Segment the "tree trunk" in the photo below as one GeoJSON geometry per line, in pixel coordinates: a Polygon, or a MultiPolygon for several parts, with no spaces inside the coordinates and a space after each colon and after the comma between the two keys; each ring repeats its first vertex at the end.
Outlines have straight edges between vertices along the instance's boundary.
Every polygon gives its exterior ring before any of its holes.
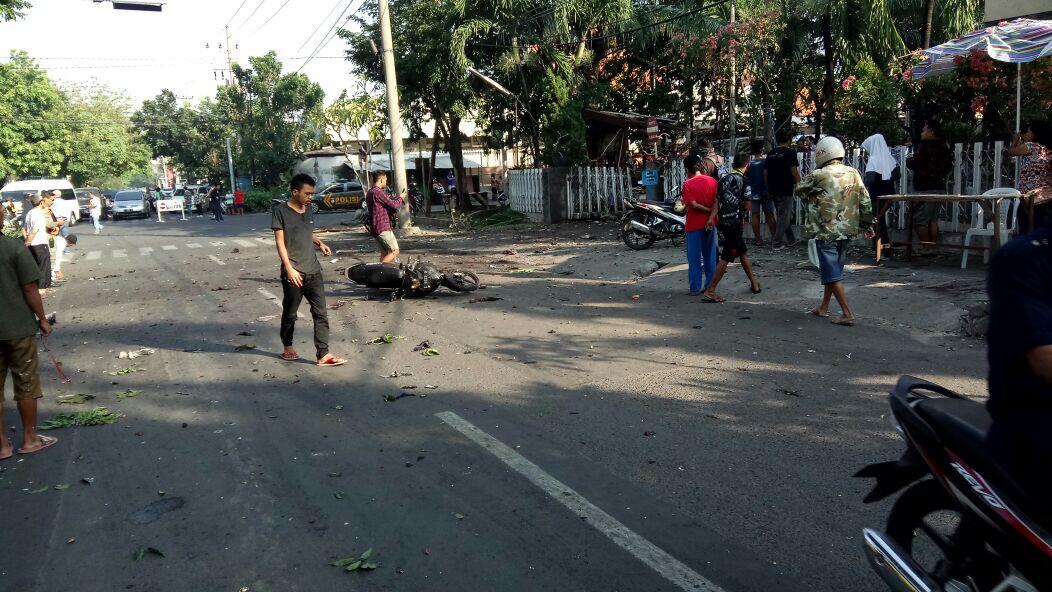
{"type": "Polygon", "coordinates": [[[427,216],[430,217],[432,213],[432,205],[433,197],[431,193],[431,181],[433,178],[439,144],[439,134],[437,128],[433,132],[429,163],[429,167],[427,171],[427,176],[432,178],[422,178],[422,182],[425,196],[425,211],[427,216]]]}
{"type": "Polygon", "coordinates": [[[924,17],[921,40],[922,42],[922,49],[927,49],[931,47],[931,39],[933,24],[934,0],[924,0],[922,9],[924,17]]]}
{"type": "Polygon", "coordinates": [[[834,99],[835,86],[834,71],[834,45],[832,33],[832,15],[830,6],[822,16],[821,27],[822,42],[824,55],[823,60],[825,68],[822,97],[822,108],[816,112],[816,127],[815,131],[816,141],[822,132],[821,123],[823,117],[827,117],[831,121],[835,120],[834,99]]]}

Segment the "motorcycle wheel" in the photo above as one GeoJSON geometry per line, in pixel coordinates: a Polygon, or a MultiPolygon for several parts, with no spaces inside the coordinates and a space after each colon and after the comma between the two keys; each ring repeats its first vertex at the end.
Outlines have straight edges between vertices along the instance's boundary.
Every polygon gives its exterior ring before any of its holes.
{"type": "Polygon", "coordinates": [[[886,530],[887,535],[905,551],[941,586],[952,582],[966,590],[990,590],[1001,580],[1001,561],[987,550],[979,532],[966,519],[960,508],[940,483],[932,478],[915,484],[898,497],[889,515],[886,530]]]}
{"type": "Polygon", "coordinates": [[[477,290],[480,286],[480,280],[473,272],[443,272],[442,285],[456,292],[471,292],[477,290]]]}
{"type": "Polygon", "coordinates": [[[629,248],[635,250],[644,250],[650,248],[656,240],[655,235],[641,232],[632,227],[631,221],[637,221],[643,224],[647,223],[648,216],[639,211],[631,212],[621,219],[619,230],[622,239],[629,248]]]}

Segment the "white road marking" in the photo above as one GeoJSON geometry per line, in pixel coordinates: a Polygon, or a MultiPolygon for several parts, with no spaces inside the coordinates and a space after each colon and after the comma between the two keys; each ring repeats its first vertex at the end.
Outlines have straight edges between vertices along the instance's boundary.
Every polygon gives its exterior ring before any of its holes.
{"type": "Polygon", "coordinates": [[[693,592],[724,592],[721,588],[630,529],[570,488],[512,449],[454,413],[446,411],[435,414],[438,418],[495,456],[579,517],[584,519],[612,541],[681,589],[693,592]]]}
{"type": "Polygon", "coordinates": [[[199,243],[188,243],[186,246],[189,248],[200,248],[203,246],[199,243]]]}
{"type": "Polygon", "coordinates": [[[256,244],[250,241],[242,239],[236,239],[232,242],[234,242],[239,245],[245,247],[253,247],[257,246],[256,244]]]}
{"type": "Polygon", "coordinates": [[[151,247],[140,247],[139,250],[139,254],[142,256],[146,256],[153,252],[154,249],[151,247]]]}
{"type": "Polygon", "coordinates": [[[222,241],[213,241],[215,242],[210,242],[210,245],[213,246],[222,246],[226,244],[222,241]]]}
{"type": "Polygon", "coordinates": [[[101,251],[95,250],[97,251],[91,251],[86,254],[85,260],[91,261],[100,259],[102,255],[101,251]]]}
{"type": "Polygon", "coordinates": [[[265,244],[269,244],[273,243],[274,238],[259,238],[255,239],[265,244]]]}
{"type": "Polygon", "coordinates": [[[164,245],[163,247],[162,245],[162,250],[167,251],[177,250],[177,247],[174,245],[164,245]]]}
{"type": "Polygon", "coordinates": [[[214,255],[209,255],[209,258],[215,262],[217,264],[222,266],[226,264],[224,262],[214,255]]]}
{"type": "Polygon", "coordinates": [[[114,258],[126,258],[127,254],[125,250],[113,250],[112,254],[114,258]]]}
{"type": "MultiPolygon", "coordinates": [[[[281,300],[275,295],[264,289],[258,289],[259,293],[269,300],[276,304],[280,308],[282,308],[282,304],[281,300]]],[[[297,311],[297,318],[305,318],[303,314],[297,311]]]]}

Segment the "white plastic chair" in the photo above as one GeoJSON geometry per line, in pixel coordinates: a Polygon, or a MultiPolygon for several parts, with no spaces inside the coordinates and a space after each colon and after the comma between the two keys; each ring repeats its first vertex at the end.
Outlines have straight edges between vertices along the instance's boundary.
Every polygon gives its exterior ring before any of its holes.
{"type": "MultiPolygon", "coordinates": [[[[983,193],[984,196],[1000,196],[1004,198],[1000,204],[1000,241],[1002,245],[1008,241],[1010,233],[1015,230],[1015,219],[1017,214],[1020,192],[1016,189],[1003,187],[991,189],[983,193]]],[[[962,260],[960,269],[966,269],[971,241],[973,237],[991,237],[984,250],[983,254],[984,264],[989,262],[992,240],[995,231],[993,221],[985,222],[983,204],[976,203],[973,224],[966,232],[963,241],[962,260]]]]}

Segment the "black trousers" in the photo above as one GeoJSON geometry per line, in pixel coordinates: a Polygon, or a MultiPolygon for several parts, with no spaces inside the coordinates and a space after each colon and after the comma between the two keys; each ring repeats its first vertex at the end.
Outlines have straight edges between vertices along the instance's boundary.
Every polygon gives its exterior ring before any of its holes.
{"type": "Polygon", "coordinates": [[[318,360],[329,353],[329,325],[327,315],[326,302],[323,277],[321,273],[311,274],[302,274],[303,286],[295,286],[288,278],[282,269],[281,278],[283,292],[282,311],[280,330],[280,337],[284,346],[293,346],[294,331],[297,318],[297,312],[303,299],[307,298],[314,325],[314,342],[318,360]]]}
{"type": "Polygon", "coordinates": [[[52,278],[52,267],[50,249],[48,244],[38,245],[30,246],[29,249],[41,272],[41,277],[38,283],[38,288],[50,288],[52,285],[51,276],[52,278]]]}

